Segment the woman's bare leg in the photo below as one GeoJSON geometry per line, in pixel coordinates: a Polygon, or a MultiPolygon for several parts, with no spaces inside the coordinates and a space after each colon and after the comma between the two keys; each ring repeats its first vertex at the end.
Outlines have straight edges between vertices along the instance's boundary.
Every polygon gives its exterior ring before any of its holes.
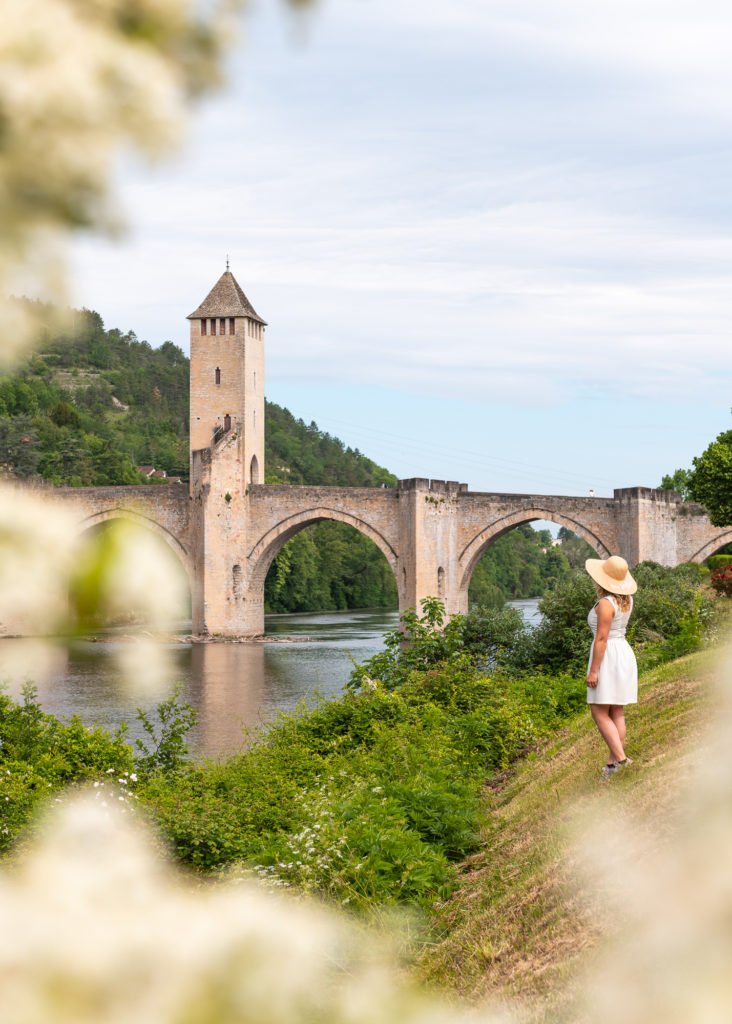
{"type": "Polygon", "coordinates": [[[609,748],[612,761],[621,761],[625,759],[623,744],[616,724],[610,716],[610,705],[598,704],[590,704],[591,715],[599,731],[609,748]]]}
{"type": "Polygon", "coordinates": [[[626,725],[624,715],[624,707],[621,705],[609,705],[609,714],[617,729],[620,741],[624,745],[626,734],[626,725]]]}

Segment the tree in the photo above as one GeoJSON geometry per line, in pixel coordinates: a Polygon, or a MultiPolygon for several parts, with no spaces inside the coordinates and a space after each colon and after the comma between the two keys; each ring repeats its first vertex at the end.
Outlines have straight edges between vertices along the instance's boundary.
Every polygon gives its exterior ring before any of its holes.
{"type": "Polygon", "coordinates": [[[659,489],[666,490],[672,490],[678,492],[684,501],[689,500],[691,496],[690,486],[692,475],[692,470],[677,469],[673,474],[663,476],[659,489]]]}
{"type": "Polygon", "coordinates": [[[25,416],[14,416],[0,419],[0,468],[6,467],[16,476],[25,478],[35,475],[39,457],[37,435],[34,429],[32,418],[25,416]]]}
{"type": "Polygon", "coordinates": [[[694,468],[690,480],[690,491],[693,498],[705,506],[711,521],[715,526],[723,526],[732,525],[732,429],[720,434],[699,457],[693,459],[694,468]]]}
{"type": "Polygon", "coordinates": [[[562,526],[559,531],[558,536],[561,551],[572,569],[583,568],[587,559],[597,557],[597,553],[590,544],[567,528],[562,526]]]}
{"type": "Polygon", "coordinates": [[[48,413],[50,419],[59,427],[66,427],[79,428],[81,424],[81,420],[79,414],[69,403],[62,401],[53,406],[48,413]]]}

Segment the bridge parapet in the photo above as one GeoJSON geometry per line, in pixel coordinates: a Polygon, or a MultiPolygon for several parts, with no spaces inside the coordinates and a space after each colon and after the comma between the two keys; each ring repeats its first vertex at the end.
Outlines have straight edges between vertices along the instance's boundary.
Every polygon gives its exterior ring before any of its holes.
{"type": "Polygon", "coordinates": [[[632,566],[645,558],[669,565],[701,560],[732,539],[732,529],[713,528],[702,506],[683,502],[677,493],[639,487],[617,489],[612,498],[469,491],[465,483],[424,478],[401,479],[397,487],[364,488],[245,484],[240,470],[241,442],[233,431],[212,448],[193,452],[192,495],[180,485],[86,488],[41,488],[55,500],[75,509],[80,531],[115,517],[129,518],[158,533],[179,555],[191,577],[195,631],[228,635],[254,635],[264,631],[264,582],[271,562],[287,541],[309,525],[328,519],[349,524],[371,539],[382,551],[396,579],[400,608],[418,607],[423,597],[439,596],[450,613],[466,610],[469,583],[478,560],[492,542],[519,524],[548,519],[584,537],[601,557],[621,553],[632,566]]]}

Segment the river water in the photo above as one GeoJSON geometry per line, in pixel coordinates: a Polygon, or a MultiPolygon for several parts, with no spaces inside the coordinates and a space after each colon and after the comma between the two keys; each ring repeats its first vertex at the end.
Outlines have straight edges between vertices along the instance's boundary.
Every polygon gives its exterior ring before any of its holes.
{"type": "MultiPolygon", "coordinates": [[[[310,704],[340,695],[349,676],[353,660],[361,662],[383,648],[382,634],[398,625],[397,611],[363,610],[267,616],[265,634],[304,642],[177,644],[155,645],[165,657],[166,695],[175,683],[180,683],[181,697],[198,709],[199,721],[190,737],[191,747],[200,754],[219,758],[240,749],[244,742],[243,729],[256,730],[281,714],[290,712],[303,702],[310,704]]],[[[17,693],[23,679],[33,679],[43,710],[65,719],[77,713],[87,725],[100,724],[110,728],[126,722],[131,740],[144,735],[135,713],[138,705],[150,713],[158,699],[132,683],[128,655],[137,642],[111,633],[102,643],[79,639],[69,646],[53,645],[27,640],[0,640],[0,678],[8,679],[11,691],[17,693]]],[[[537,600],[512,601],[530,624],[538,621],[537,600]]]]}

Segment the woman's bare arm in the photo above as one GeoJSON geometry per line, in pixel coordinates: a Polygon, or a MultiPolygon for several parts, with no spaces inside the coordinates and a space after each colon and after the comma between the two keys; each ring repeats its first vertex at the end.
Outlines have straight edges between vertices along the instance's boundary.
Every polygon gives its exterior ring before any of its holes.
{"type": "Polygon", "coordinates": [[[606,651],[608,636],[615,611],[610,601],[603,598],[596,604],[597,624],[597,631],[594,643],[591,663],[587,677],[587,687],[597,687],[599,669],[606,651]]]}

